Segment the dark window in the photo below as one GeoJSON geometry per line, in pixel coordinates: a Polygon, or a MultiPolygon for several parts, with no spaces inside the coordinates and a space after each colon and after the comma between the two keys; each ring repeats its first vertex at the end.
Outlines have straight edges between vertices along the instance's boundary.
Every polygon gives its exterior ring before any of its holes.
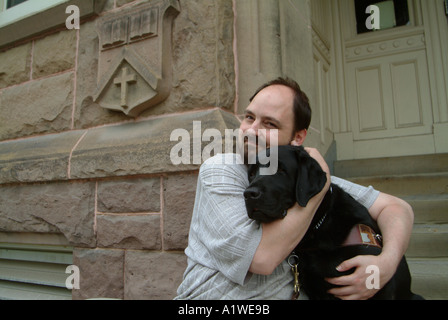
{"type": "Polygon", "coordinates": [[[366,12],[367,7],[371,5],[375,5],[379,7],[380,11],[381,29],[386,29],[405,25],[409,24],[409,15],[408,0],[391,0],[387,1],[369,0],[355,0],[355,8],[357,24],[357,30],[358,34],[369,32],[373,31],[373,29],[368,29],[366,25],[366,21],[372,15],[366,12]]]}
{"type": "Polygon", "coordinates": [[[7,5],[6,9],[12,8],[13,7],[17,5],[26,1],[28,0],[7,0],[7,5]]]}

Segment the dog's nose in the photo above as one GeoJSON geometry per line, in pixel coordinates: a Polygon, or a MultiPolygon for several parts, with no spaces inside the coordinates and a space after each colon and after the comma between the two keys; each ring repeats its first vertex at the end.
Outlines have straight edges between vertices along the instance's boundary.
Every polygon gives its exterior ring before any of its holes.
{"type": "Polygon", "coordinates": [[[259,199],[261,196],[261,191],[255,188],[249,188],[244,192],[244,196],[246,200],[250,199],[255,200],[259,199]]]}

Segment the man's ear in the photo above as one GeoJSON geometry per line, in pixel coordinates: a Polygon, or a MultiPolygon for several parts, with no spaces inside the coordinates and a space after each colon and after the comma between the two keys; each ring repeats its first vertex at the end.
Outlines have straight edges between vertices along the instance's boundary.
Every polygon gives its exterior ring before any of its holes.
{"type": "Polygon", "coordinates": [[[301,207],[306,207],[310,199],[316,195],[322,190],[325,185],[327,181],[326,173],[322,169],[318,163],[301,147],[297,151],[298,170],[297,174],[296,191],[296,199],[298,203],[301,207]]]}
{"type": "Polygon", "coordinates": [[[294,133],[293,139],[290,144],[290,145],[297,146],[302,146],[307,135],[307,130],[305,129],[298,131],[294,133]]]}

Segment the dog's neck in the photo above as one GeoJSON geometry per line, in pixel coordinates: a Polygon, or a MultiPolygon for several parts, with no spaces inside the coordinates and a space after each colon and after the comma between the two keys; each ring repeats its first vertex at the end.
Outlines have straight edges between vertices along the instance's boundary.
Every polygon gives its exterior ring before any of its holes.
{"type": "Polygon", "coordinates": [[[327,217],[328,211],[329,213],[329,208],[331,204],[331,196],[333,192],[331,184],[329,189],[325,195],[316,213],[315,214],[311,225],[313,230],[318,230],[324,222],[327,217]]]}

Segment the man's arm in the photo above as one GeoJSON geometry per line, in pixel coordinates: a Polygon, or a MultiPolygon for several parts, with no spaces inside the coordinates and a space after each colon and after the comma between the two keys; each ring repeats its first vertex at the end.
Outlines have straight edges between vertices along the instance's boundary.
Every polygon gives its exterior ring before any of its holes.
{"type": "Polygon", "coordinates": [[[307,230],[318,207],[317,202],[322,199],[320,194],[311,199],[306,208],[302,208],[296,203],[294,207],[288,210],[288,213],[284,219],[262,224],[262,236],[261,241],[256,251],[249,270],[253,274],[270,275],[281,262],[286,259],[303,237],[307,230]]]}
{"type": "Polygon", "coordinates": [[[344,287],[331,289],[329,292],[342,299],[349,300],[368,299],[378,292],[378,290],[368,289],[366,285],[367,278],[370,274],[366,273],[366,268],[371,265],[379,266],[380,274],[380,289],[393,277],[400,262],[407,249],[411,235],[414,218],[414,214],[411,206],[404,201],[391,195],[380,193],[378,198],[369,210],[370,215],[377,221],[383,237],[383,248],[382,253],[378,256],[359,256],[344,262],[338,267],[338,271],[343,272],[355,267],[357,268],[353,274],[336,278],[327,279],[330,283],[344,287]]]}
{"type": "Polygon", "coordinates": [[[292,208],[288,210],[288,213],[284,219],[262,224],[262,236],[261,241],[256,251],[251,265],[249,271],[255,274],[270,275],[281,262],[287,258],[304,236],[325,194],[329,188],[331,180],[328,166],[316,149],[312,149],[306,148],[307,152],[319,163],[327,175],[327,183],[320,193],[311,199],[305,208],[300,207],[297,203],[292,208]]]}

